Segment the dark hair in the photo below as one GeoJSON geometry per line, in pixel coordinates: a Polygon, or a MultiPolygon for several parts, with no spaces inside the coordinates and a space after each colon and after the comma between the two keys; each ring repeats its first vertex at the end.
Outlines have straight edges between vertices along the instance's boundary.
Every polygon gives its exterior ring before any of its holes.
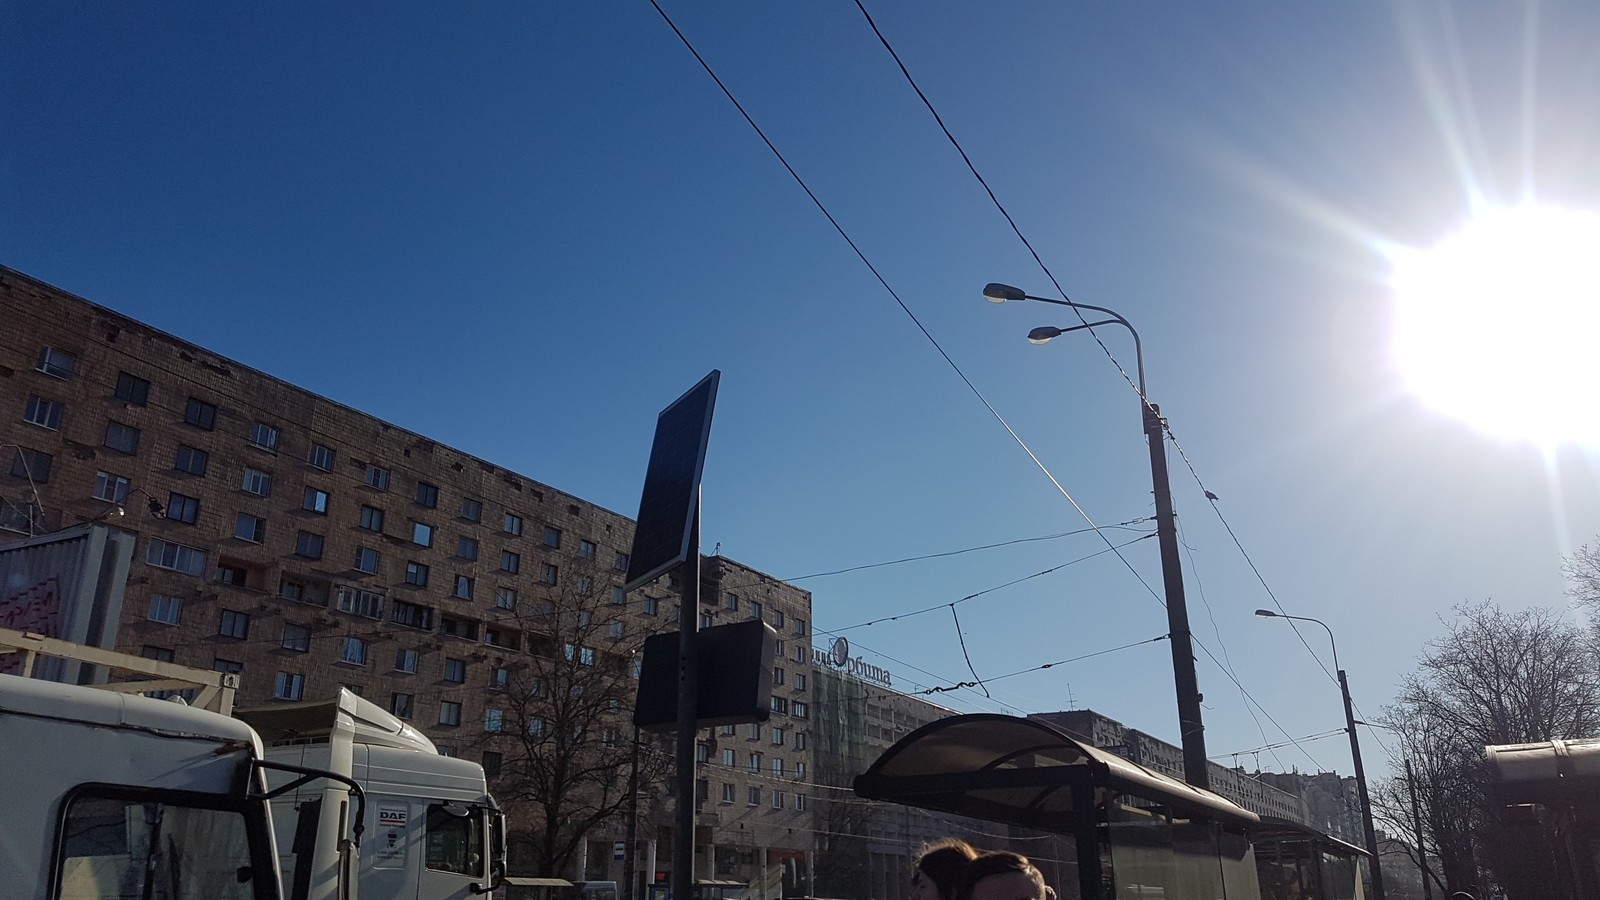
{"type": "Polygon", "coordinates": [[[1042,900],[1054,900],[1054,891],[1046,885],[1043,875],[1026,856],[1006,851],[995,851],[982,854],[968,864],[960,880],[957,896],[960,900],[971,900],[976,884],[987,877],[1012,873],[1022,874],[1032,880],[1037,889],[1036,896],[1042,900]]]}
{"type": "Polygon", "coordinates": [[[952,837],[924,845],[914,866],[932,882],[942,900],[954,900],[960,882],[969,863],[979,855],[976,850],[964,841],[952,837]]]}

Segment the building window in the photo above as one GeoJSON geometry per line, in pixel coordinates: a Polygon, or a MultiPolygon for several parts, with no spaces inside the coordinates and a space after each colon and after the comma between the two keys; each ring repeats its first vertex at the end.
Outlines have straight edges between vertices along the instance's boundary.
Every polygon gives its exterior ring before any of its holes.
{"type": "Polygon", "coordinates": [[[474,588],[474,580],[469,576],[457,574],[455,578],[453,595],[458,599],[473,600],[474,588]]]}
{"type": "Polygon", "coordinates": [[[749,723],[747,733],[747,739],[753,741],[760,740],[762,733],[762,726],[758,723],[749,723]]]}
{"type": "Polygon", "coordinates": [[[763,608],[761,602],[751,601],[748,603],[750,611],[750,618],[759,619],[763,618],[763,608]]]}
{"type": "Polygon", "coordinates": [[[803,781],[806,776],[806,763],[802,761],[800,762],[796,762],[794,768],[794,778],[798,781],[803,781]]]}
{"type": "Polygon", "coordinates": [[[807,745],[807,734],[803,732],[797,732],[794,736],[794,746],[797,751],[806,749],[807,745]]]}
{"type": "Polygon", "coordinates": [[[316,468],[326,471],[333,471],[337,453],[331,448],[321,444],[312,443],[308,452],[307,459],[308,464],[316,468]]]}
{"type": "Polygon", "coordinates": [[[74,355],[58,348],[46,346],[41,349],[36,367],[37,371],[65,380],[70,377],[74,360],[74,355]]]}
{"type": "Polygon", "coordinates": [[[325,515],[328,509],[329,493],[317,488],[307,486],[304,492],[302,509],[321,515],[325,515]]]}
{"type": "Polygon", "coordinates": [[[761,805],[761,788],[757,786],[750,786],[748,789],[748,805],[753,807],[761,805]]]}
{"type": "Polygon", "coordinates": [[[482,518],[482,502],[472,498],[463,498],[460,516],[464,520],[476,523],[481,522],[482,518]]]}
{"type": "Polygon", "coordinates": [[[795,796],[795,803],[794,807],[796,811],[804,811],[806,807],[805,803],[806,799],[805,795],[797,794],[795,796]]]}
{"type": "Polygon", "coordinates": [[[205,476],[207,469],[209,456],[206,451],[184,445],[180,445],[177,451],[174,466],[175,470],[198,476],[205,476]]]}
{"type": "Polygon", "coordinates": [[[140,441],[140,429],[113,421],[108,423],[104,440],[104,446],[118,452],[131,455],[137,453],[138,446],[140,441]]]}
{"type": "Polygon", "coordinates": [[[225,609],[220,613],[218,634],[222,636],[242,640],[248,637],[250,618],[249,614],[225,609]]]}
{"type": "Polygon", "coordinates": [[[195,524],[197,520],[200,502],[197,498],[191,497],[173,492],[169,493],[169,497],[166,509],[166,519],[182,522],[188,524],[195,524]]]}
{"type": "Polygon", "coordinates": [[[721,803],[726,804],[731,804],[735,802],[736,785],[730,782],[723,782],[721,785],[721,803]]]}
{"type": "Polygon", "coordinates": [[[477,560],[479,553],[479,545],[477,540],[469,537],[459,537],[456,552],[456,557],[463,560],[473,561],[477,560]]]}
{"type": "Polygon", "coordinates": [[[783,791],[773,790],[771,800],[771,805],[773,809],[785,809],[785,796],[783,791]]]}
{"type": "Polygon", "coordinates": [[[491,708],[485,710],[484,729],[487,732],[501,732],[503,725],[504,714],[503,710],[491,708]]]}
{"type": "Polygon", "coordinates": [[[807,663],[807,646],[798,643],[794,646],[793,657],[794,662],[802,664],[807,663]]]}
{"type": "Polygon", "coordinates": [[[650,616],[657,616],[659,612],[659,602],[658,598],[650,597],[644,597],[643,608],[644,614],[650,616]]]}
{"type": "Polygon", "coordinates": [[[710,746],[703,742],[697,742],[695,746],[695,762],[699,764],[704,764],[709,762],[710,754],[710,746]]]}
{"type": "Polygon", "coordinates": [[[363,529],[374,532],[382,532],[385,521],[385,511],[379,508],[363,505],[361,508],[359,526],[363,529]]]}
{"type": "MultiPolygon", "coordinates": [[[[578,577],[576,584],[576,590],[579,595],[584,596],[588,596],[592,594],[593,586],[593,581],[591,577],[587,575],[583,575],[578,577]]],[[[548,583],[555,584],[553,580],[548,583]]]]}
{"type": "Polygon", "coordinates": [[[373,619],[382,619],[383,594],[346,585],[339,585],[337,597],[337,609],[348,613],[373,619]]]}
{"type": "Polygon", "coordinates": [[[806,674],[797,672],[794,676],[794,687],[795,691],[806,691],[806,674]]]}
{"type": "Polygon", "coordinates": [[[773,627],[781,632],[785,623],[784,613],[780,610],[774,609],[771,615],[771,623],[773,627]]]}
{"type": "Polygon", "coordinates": [[[611,588],[611,603],[614,605],[624,605],[626,601],[626,593],[623,588],[615,586],[611,588]]]}
{"type": "MultiPolygon", "coordinates": [[[[771,742],[772,746],[783,746],[785,739],[785,733],[783,728],[774,726],[770,728],[771,742]]],[[[775,759],[775,763],[781,762],[775,759]]]]}
{"type": "Polygon", "coordinates": [[[121,505],[126,504],[129,493],[130,483],[128,479],[124,477],[101,471],[97,473],[93,495],[95,499],[121,505]]]}
{"type": "Polygon", "coordinates": [[[147,564],[192,575],[203,575],[206,570],[206,552],[199,549],[158,539],[151,539],[147,551],[147,564]]]}
{"type": "Polygon", "coordinates": [[[149,390],[151,385],[149,381],[126,372],[120,372],[114,390],[114,397],[128,404],[141,407],[147,405],[149,390]]]}
{"type": "Polygon", "coordinates": [[[773,776],[780,778],[784,776],[784,762],[782,758],[774,757],[771,762],[771,771],[773,776]]]}
{"type": "Polygon", "coordinates": [[[264,518],[241,512],[237,514],[233,537],[252,543],[263,543],[266,523],[264,518]]]}
{"type": "Polygon", "coordinates": [[[375,574],[378,570],[380,555],[377,550],[364,547],[357,547],[352,567],[357,571],[368,574],[375,574]]]}
{"type": "Polygon", "coordinates": [[[805,636],[807,632],[806,620],[801,618],[796,617],[792,619],[793,633],[798,636],[805,636]]]}
{"type": "Polygon", "coordinates": [[[484,751],[482,755],[482,759],[481,763],[486,777],[491,778],[497,777],[501,771],[502,763],[502,754],[494,751],[484,751]]]}
{"type": "Polygon", "coordinates": [[[348,664],[360,666],[366,665],[368,644],[364,639],[353,637],[345,637],[342,642],[340,654],[340,661],[348,664]]]}
{"type": "Polygon", "coordinates": [[[592,561],[596,558],[597,547],[594,542],[586,540],[580,540],[579,555],[581,559],[592,561]]]}
{"type": "Polygon", "coordinates": [[[461,721],[462,703],[454,701],[442,701],[440,705],[438,724],[442,726],[459,726],[461,721]]]}
{"type": "MultiPolygon", "coordinates": [[[[431,632],[433,625],[433,608],[398,600],[392,602],[390,618],[394,623],[408,627],[431,632]]],[[[412,672],[416,671],[414,667],[402,670],[412,672]]]]}
{"type": "Polygon", "coordinates": [[[736,754],[733,749],[723,748],[721,751],[721,763],[724,767],[733,768],[736,764],[736,754]]]}
{"type": "Polygon", "coordinates": [[[217,415],[217,406],[190,396],[187,402],[184,419],[185,423],[208,431],[214,429],[217,415]]]}
{"type": "Polygon", "coordinates": [[[436,508],[438,503],[438,487],[434,485],[424,482],[418,482],[417,486],[416,503],[428,508],[436,508]]]}
{"type": "Polygon", "coordinates": [[[501,571],[513,574],[520,572],[520,554],[510,551],[502,551],[500,566],[501,571]]]}
{"type": "Polygon", "coordinates": [[[808,707],[806,703],[799,701],[794,701],[792,705],[792,714],[797,718],[804,719],[808,718],[808,707]]]}
{"type": "Polygon", "coordinates": [[[413,674],[417,671],[418,653],[415,649],[399,649],[396,654],[395,671],[403,673],[413,674]]]}
{"type": "Polygon", "coordinates": [[[251,468],[245,468],[241,488],[244,492],[261,497],[271,496],[271,474],[251,468]]]}
{"type": "Polygon", "coordinates": [[[553,527],[546,526],[543,530],[543,541],[544,545],[553,549],[560,549],[562,534],[560,530],[553,527]]]}
{"type": "Polygon", "coordinates": [[[26,448],[17,447],[10,470],[10,474],[36,484],[48,483],[50,477],[53,461],[53,455],[26,448]]]}
{"type": "Polygon", "coordinates": [[[517,599],[517,590],[507,587],[498,587],[496,595],[496,606],[501,609],[512,610],[516,609],[517,599]]]}
{"type": "Polygon", "coordinates": [[[554,585],[558,584],[559,573],[558,568],[555,564],[546,563],[541,565],[540,570],[540,582],[549,585],[554,585]]]}
{"type": "Polygon", "coordinates": [[[143,658],[162,662],[173,662],[175,658],[174,651],[169,648],[145,645],[142,650],[141,655],[143,658]]]}
{"type": "Polygon", "coordinates": [[[508,534],[519,537],[522,533],[524,523],[522,517],[511,513],[506,513],[503,522],[503,531],[508,534]]]}
{"type": "Polygon", "coordinates": [[[509,684],[509,668],[502,666],[497,666],[492,670],[491,677],[491,687],[499,689],[505,689],[509,684]]]}
{"type": "Polygon", "coordinates": [[[413,521],[412,536],[412,543],[424,547],[432,547],[432,526],[422,522],[413,521]]]}
{"type": "Polygon", "coordinates": [[[274,453],[278,450],[279,432],[277,428],[257,421],[252,426],[250,437],[250,442],[252,446],[274,453]]]}
{"type": "Polygon", "coordinates": [[[788,699],[778,696],[772,696],[769,702],[771,711],[783,714],[787,714],[789,710],[789,703],[788,699]]]}
{"type": "Polygon", "coordinates": [[[414,698],[411,693],[392,693],[390,711],[400,719],[412,719],[414,707],[414,698]]]}
{"type": "Polygon", "coordinates": [[[365,483],[369,486],[379,490],[388,490],[390,475],[389,470],[375,465],[367,464],[365,472],[365,483]]]}
{"type": "Polygon", "coordinates": [[[617,552],[614,557],[613,570],[620,573],[627,573],[630,561],[630,557],[628,553],[617,552]]]}
{"type": "Polygon", "coordinates": [[[282,700],[295,701],[301,700],[303,695],[304,677],[300,674],[279,671],[275,677],[274,698],[282,700]]]}
{"type": "Polygon", "coordinates": [[[25,410],[24,421],[42,427],[53,430],[59,430],[64,407],[61,402],[41,398],[35,395],[30,395],[27,406],[25,410]]]}
{"type": "Polygon", "coordinates": [[[426,565],[415,561],[408,561],[406,566],[405,583],[418,587],[427,587],[430,568],[426,565]]]}
{"type": "Polygon", "coordinates": [[[281,648],[301,653],[310,651],[310,630],[308,626],[290,623],[284,624],[281,648]]]}
{"type": "Polygon", "coordinates": [[[246,584],[248,573],[243,566],[227,563],[219,563],[215,576],[215,580],[224,584],[242,586],[246,584]]]}
{"type": "Polygon", "coordinates": [[[737,611],[739,607],[739,600],[736,594],[729,592],[724,594],[723,603],[723,608],[730,611],[737,611]]]}
{"type": "Polygon", "coordinates": [[[464,683],[466,679],[466,661],[458,658],[446,658],[444,664],[443,678],[446,682],[455,683],[464,683]]]}
{"type": "Polygon", "coordinates": [[[306,559],[317,560],[322,559],[324,551],[324,535],[301,531],[297,533],[295,555],[306,559]]]}
{"type": "Polygon", "coordinates": [[[782,686],[785,682],[785,670],[780,667],[774,667],[772,677],[772,682],[774,686],[782,686]]]}
{"type": "Polygon", "coordinates": [[[181,614],[182,602],[179,598],[160,594],[151,594],[149,610],[147,616],[149,620],[169,625],[175,625],[179,624],[181,614]]]}
{"type": "Polygon", "coordinates": [[[614,640],[619,640],[623,638],[625,629],[624,623],[620,621],[614,621],[609,624],[609,637],[614,640]]]}

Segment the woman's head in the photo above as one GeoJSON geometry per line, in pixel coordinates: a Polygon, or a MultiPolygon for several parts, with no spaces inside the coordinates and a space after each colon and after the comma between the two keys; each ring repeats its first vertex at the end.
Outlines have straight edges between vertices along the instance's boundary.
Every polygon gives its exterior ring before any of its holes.
{"type": "Polygon", "coordinates": [[[926,845],[918,858],[912,875],[910,900],[954,900],[958,885],[967,866],[978,854],[972,847],[963,841],[951,838],[926,845]]]}
{"type": "Polygon", "coordinates": [[[1046,885],[1041,872],[1024,856],[1012,852],[997,851],[980,855],[966,866],[957,893],[958,900],[1054,900],[1055,892],[1046,885]]]}

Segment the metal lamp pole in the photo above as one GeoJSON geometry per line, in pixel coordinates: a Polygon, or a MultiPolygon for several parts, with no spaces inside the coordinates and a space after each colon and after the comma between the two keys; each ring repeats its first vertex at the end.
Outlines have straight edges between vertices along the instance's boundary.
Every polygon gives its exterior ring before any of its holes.
{"type": "Polygon", "coordinates": [[[1142,345],[1136,331],[1124,317],[1108,308],[1030,295],[1017,288],[992,282],[984,287],[983,296],[992,303],[1026,300],[1103,313],[1111,318],[1064,328],[1047,326],[1033,329],[1028,336],[1031,343],[1042,344],[1062,334],[1108,324],[1118,324],[1128,329],[1135,343],[1138,390],[1140,395],[1143,428],[1148,445],[1177,700],[1186,783],[1206,790],[1210,786],[1199,691],[1186,601],[1164,445],[1164,424],[1157,406],[1149,402],[1146,391],[1142,345]]]}
{"type": "Polygon", "coordinates": [[[1329,635],[1339,685],[1341,690],[1354,771],[1357,785],[1367,851],[1371,858],[1370,865],[1373,900],[1385,900],[1385,894],[1375,829],[1370,800],[1353,712],[1353,706],[1348,687],[1345,671],[1339,667],[1336,644],[1331,628],[1319,619],[1289,615],[1259,608],[1254,614],[1260,618],[1278,618],[1311,622],[1322,626],[1329,635]]]}

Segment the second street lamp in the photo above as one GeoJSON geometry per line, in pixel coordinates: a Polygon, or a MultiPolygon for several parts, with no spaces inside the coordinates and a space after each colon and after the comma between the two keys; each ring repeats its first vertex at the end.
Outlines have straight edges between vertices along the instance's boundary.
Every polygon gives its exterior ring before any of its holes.
{"type": "Polygon", "coordinates": [[[1209,788],[1209,774],[1201,712],[1201,699],[1194,662],[1192,636],[1188,617],[1164,444],[1165,428],[1158,408],[1147,399],[1142,348],[1137,332],[1123,316],[1105,307],[1029,295],[1015,287],[990,282],[983,290],[984,299],[997,303],[1026,300],[1103,313],[1110,318],[1063,328],[1048,326],[1036,328],[1029,334],[1029,341],[1040,345],[1062,334],[1108,324],[1118,324],[1128,329],[1135,343],[1138,392],[1140,396],[1143,426],[1149,450],[1159,544],[1180,724],[1180,735],[1186,783],[1204,789],[1209,788]]]}
{"type": "Polygon", "coordinates": [[[1259,618],[1276,618],[1312,622],[1323,627],[1329,635],[1338,682],[1342,696],[1363,824],[1366,848],[1370,856],[1370,869],[1373,900],[1385,900],[1385,895],[1375,828],[1353,712],[1353,706],[1348,687],[1345,671],[1339,667],[1336,643],[1330,627],[1316,618],[1289,615],[1259,608],[1254,615],[1259,618]]]}

